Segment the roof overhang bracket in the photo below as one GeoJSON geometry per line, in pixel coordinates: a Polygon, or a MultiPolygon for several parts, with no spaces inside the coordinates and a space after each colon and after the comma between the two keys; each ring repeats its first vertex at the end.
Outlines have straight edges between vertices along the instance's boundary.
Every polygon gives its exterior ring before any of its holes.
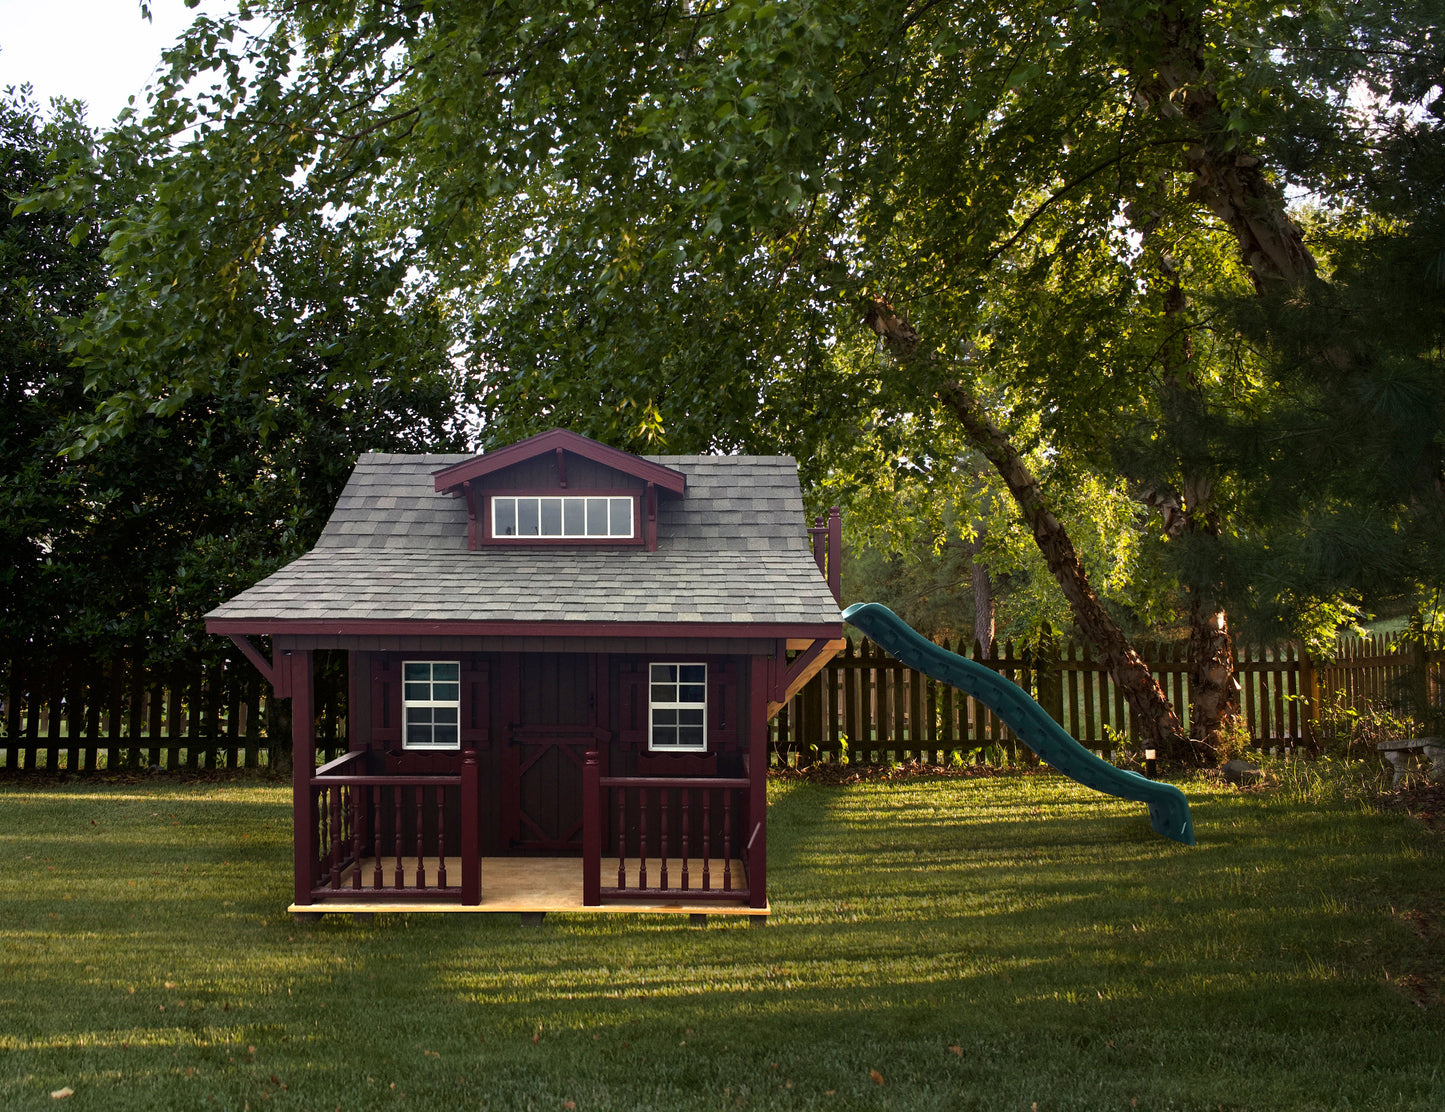
{"type": "Polygon", "coordinates": [[[787,665],[786,671],[781,678],[781,693],[774,689],[767,705],[767,716],[770,720],[842,649],[845,643],[843,639],[829,640],[818,638],[787,665]]]}
{"type": "Polygon", "coordinates": [[[230,639],[254,665],[280,698],[290,693],[282,691],[283,684],[278,683],[278,677],[288,669],[277,669],[245,635],[231,634],[230,639]]]}

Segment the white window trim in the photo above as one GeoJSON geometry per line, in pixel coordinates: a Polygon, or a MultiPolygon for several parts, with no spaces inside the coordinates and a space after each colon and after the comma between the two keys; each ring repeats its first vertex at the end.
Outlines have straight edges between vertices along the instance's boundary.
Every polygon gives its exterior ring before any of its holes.
{"type": "MultiPolygon", "coordinates": [[[[403,749],[415,751],[454,751],[461,749],[461,717],[460,712],[461,676],[460,661],[441,660],[402,661],[402,712],[401,721],[403,749]],[[406,697],[406,669],[409,664],[425,664],[429,666],[440,664],[450,664],[456,666],[458,673],[458,698],[454,700],[411,700],[406,697]],[[408,710],[414,708],[453,707],[457,713],[457,741],[450,743],[412,743],[409,738],[408,710]]],[[[437,682],[433,679],[428,679],[429,690],[437,682]]]]}
{"type": "MultiPolygon", "coordinates": [[[[675,661],[668,660],[648,662],[648,707],[647,711],[648,731],[648,751],[660,753],[705,753],[708,747],[707,696],[708,688],[707,663],[700,661],[675,661]],[[652,697],[652,677],[651,670],[653,666],[688,667],[700,667],[704,669],[702,686],[704,690],[702,702],[655,702],[652,697]],[[702,742],[698,745],[655,745],[654,740],[654,713],[656,709],[702,710],[702,742]]],[[[676,684],[681,685],[680,679],[676,684]]]]}
{"type": "MultiPolygon", "coordinates": [[[[490,496],[490,533],[493,540],[534,541],[554,542],[572,540],[599,540],[626,541],[638,539],[636,499],[630,495],[600,494],[575,495],[525,494],[517,495],[496,493],[490,496]],[[586,533],[586,514],[584,505],[584,533],[536,534],[507,534],[498,532],[497,521],[498,503],[510,500],[514,505],[514,520],[520,520],[520,511],[515,505],[524,500],[538,502],[538,516],[540,522],[540,501],[551,498],[582,503],[595,499],[608,501],[607,520],[610,528],[612,501],[625,501],[628,505],[629,532],[625,534],[617,533],[586,533]]],[[[565,529],[566,512],[564,507],[562,514],[565,529]]]]}

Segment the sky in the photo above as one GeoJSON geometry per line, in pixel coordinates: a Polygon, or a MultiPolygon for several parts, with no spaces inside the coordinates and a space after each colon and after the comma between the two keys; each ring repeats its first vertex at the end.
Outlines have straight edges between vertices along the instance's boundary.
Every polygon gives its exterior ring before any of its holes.
{"type": "MultiPolygon", "coordinates": [[[[57,95],[88,102],[88,122],[97,128],[109,124],[134,94],[138,105],[143,107],[142,89],[153,79],[162,51],[171,45],[197,15],[180,0],[150,0],[152,23],[141,18],[139,0],[0,0],[0,88],[33,84],[35,99],[44,107],[57,95]]],[[[221,0],[207,0],[201,10],[217,13],[232,7],[221,0]]]]}

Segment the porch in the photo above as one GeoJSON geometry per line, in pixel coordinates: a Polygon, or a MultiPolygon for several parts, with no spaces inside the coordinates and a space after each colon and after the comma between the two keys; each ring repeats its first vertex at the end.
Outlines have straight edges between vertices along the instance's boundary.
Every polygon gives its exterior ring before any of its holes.
{"type": "MultiPolygon", "coordinates": [[[[463,903],[459,889],[417,888],[418,858],[401,858],[402,893],[398,894],[396,859],[383,857],[378,875],[376,858],[367,857],[357,866],[349,863],[338,876],[337,888],[323,890],[310,904],[293,904],[287,909],[293,913],[456,912],[507,913],[649,913],[724,916],[767,916],[769,906],[751,907],[745,865],[735,859],[724,875],[722,862],[695,858],[687,861],[691,890],[674,887],[655,896],[606,899],[597,904],[584,903],[584,863],[581,857],[480,857],[480,901],[463,903]],[[699,887],[705,871],[710,882],[709,899],[699,887]],[[374,886],[379,874],[381,887],[374,886]]],[[[464,874],[461,857],[420,859],[423,883],[434,884],[443,863],[448,877],[459,878],[464,874]]],[[[678,884],[684,871],[681,857],[667,860],[668,875],[678,884]]],[[[601,858],[603,874],[614,879],[619,872],[617,858],[601,858]]],[[[640,862],[635,858],[626,862],[626,870],[635,881],[640,862]]],[[[648,863],[655,880],[660,877],[661,860],[655,859],[648,863]]]]}
{"type": "Polygon", "coordinates": [[[580,854],[565,856],[481,856],[478,837],[478,771],[475,751],[467,748],[458,775],[369,774],[366,752],[352,752],[311,771],[297,807],[297,882],[293,914],[339,911],[362,913],[384,910],[516,912],[615,911],[766,916],[764,799],[745,756],[742,777],[602,777],[598,751],[588,750],[584,764],[580,854]]]}

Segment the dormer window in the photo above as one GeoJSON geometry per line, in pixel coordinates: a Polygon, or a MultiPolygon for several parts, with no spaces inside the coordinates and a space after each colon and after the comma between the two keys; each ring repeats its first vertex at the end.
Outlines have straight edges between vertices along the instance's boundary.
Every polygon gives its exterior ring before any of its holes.
{"type": "Polygon", "coordinates": [[[599,539],[630,540],[636,536],[635,519],[635,499],[629,496],[517,496],[496,494],[491,497],[491,535],[494,539],[517,538],[599,539]]]}
{"type": "Polygon", "coordinates": [[[686,477],[682,472],[653,461],[618,450],[565,430],[555,429],[515,444],[444,467],[433,473],[435,492],[465,499],[467,517],[467,547],[473,551],[487,545],[638,546],[654,552],[658,544],[659,502],[680,500],[686,496],[686,477]]]}

